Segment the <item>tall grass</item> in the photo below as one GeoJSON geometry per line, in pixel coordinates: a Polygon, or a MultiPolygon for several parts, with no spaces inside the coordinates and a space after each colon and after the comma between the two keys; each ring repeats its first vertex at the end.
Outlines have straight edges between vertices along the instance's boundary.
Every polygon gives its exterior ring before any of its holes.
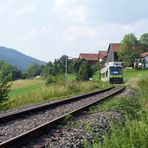
{"type": "Polygon", "coordinates": [[[147,148],[148,146],[148,98],[147,100],[148,94],[148,78],[143,78],[141,79],[137,79],[133,81],[132,86],[133,87],[137,90],[137,97],[135,98],[120,98],[117,102],[113,99],[113,103],[111,100],[107,105],[102,105],[102,107],[106,110],[110,108],[114,110],[115,109],[120,110],[131,116],[127,116],[127,120],[124,126],[122,125],[124,124],[112,124],[110,128],[111,132],[111,135],[107,133],[103,136],[105,141],[101,142],[95,143],[90,147],[95,148],[147,148]],[[132,121],[130,117],[131,117],[132,114],[132,121]]]}
{"type": "Polygon", "coordinates": [[[45,83],[39,81],[39,85],[38,83],[32,84],[31,82],[30,85],[26,84],[21,87],[17,89],[16,87],[13,88],[11,94],[10,93],[10,98],[6,105],[1,104],[1,106],[0,110],[3,111],[8,109],[12,109],[21,107],[26,106],[32,104],[36,104],[42,102],[48,101],[52,101],[60,99],[85,93],[97,90],[102,89],[109,86],[109,84],[100,82],[90,82],[92,81],[84,82],[78,82],[74,81],[67,83],[67,85],[66,86],[61,84],[55,84],[45,85],[45,83]]]}
{"type": "Polygon", "coordinates": [[[123,71],[123,74],[124,80],[128,81],[132,79],[136,79],[139,78],[137,79],[142,78],[148,77],[148,70],[140,70],[130,69],[132,70],[127,69],[123,71]]]}
{"type": "Polygon", "coordinates": [[[137,90],[139,96],[139,100],[143,110],[146,110],[144,111],[148,112],[148,75],[147,77],[140,79],[135,79],[131,84],[131,86],[137,90]]]}
{"type": "Polygon", "coordinates": [[[132,121],[132,122],[128,120],[124,128],[122,124],[120,124],[115,127],[116,126],[111,127],[112,132],[111,136],[106,134],[104,138],[104,139],[103,143],[93,144],[92,147],[95,148],[129,148],[147,148],[148,146],[148,128],[147,123],[148,119],[144,118],[143,120],[139,121],[132,121]]]}

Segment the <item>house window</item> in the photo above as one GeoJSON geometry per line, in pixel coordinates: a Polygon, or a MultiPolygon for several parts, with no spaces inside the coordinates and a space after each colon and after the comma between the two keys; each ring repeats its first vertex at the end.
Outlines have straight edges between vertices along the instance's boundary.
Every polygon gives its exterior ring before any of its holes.
{"type": "Polygon", "coordinates": [[[118,54],[117,56],[117,52],[114,52],[114,61],[118,61],[119,59],[118,54]]]}

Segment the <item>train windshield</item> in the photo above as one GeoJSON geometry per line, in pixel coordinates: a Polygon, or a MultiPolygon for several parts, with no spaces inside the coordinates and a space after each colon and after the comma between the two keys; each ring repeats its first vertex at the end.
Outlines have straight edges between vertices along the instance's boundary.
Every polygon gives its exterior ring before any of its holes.
{"type": "Polygon", "coordinates": [[[122,67],[112,67],[108,68],[110,69],[110,74],[113,75],[122,75],[122,67]]]}

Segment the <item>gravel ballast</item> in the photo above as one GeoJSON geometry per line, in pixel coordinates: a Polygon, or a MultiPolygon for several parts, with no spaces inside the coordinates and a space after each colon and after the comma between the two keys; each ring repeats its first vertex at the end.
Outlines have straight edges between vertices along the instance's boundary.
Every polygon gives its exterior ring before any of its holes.
{"type": "Polygon", "coordinates": [[[37,140],[39,141],[34,141],[23,147],[30,148],[83,148],[84,146],[84,141],[86,141],[86,140],[91,144],[95,143],[96,142],[95,139],[102,141],[103,139],[103,137],[102,136],[105,131],[109,131],[110,123],[112,123],[112,121],[120,121],[124,123],[125,121],[125,115],[122,113],[120,112],[111,111],[107,112],[101,112],[90,114],[82,115],[74,119],[75,121],[71,124],[62,128],[53,130],[52,133],[50,130],[49,134],[44,135],[37,140]]]}

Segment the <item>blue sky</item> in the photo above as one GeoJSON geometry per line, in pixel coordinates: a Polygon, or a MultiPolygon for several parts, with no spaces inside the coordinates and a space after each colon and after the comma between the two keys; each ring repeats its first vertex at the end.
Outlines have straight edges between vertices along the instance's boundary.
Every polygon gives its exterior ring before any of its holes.
{"type": "Polygon", "coordinates": [[[120,42],[125,34],[130,33],[134,33],[139,38],[141,34],[148,32],[148,10],[147,8],[148,4],[148,0],[0,0],[0,46],[4,46],[17,49],[17,50],[34,57],[46,61],[52,61],[57,58],[64,54],[68,55],[71,57],[78,57],[80,52],[95,53],[101,50],[107,50],[108,44],[112,42],[120,42]]]}

